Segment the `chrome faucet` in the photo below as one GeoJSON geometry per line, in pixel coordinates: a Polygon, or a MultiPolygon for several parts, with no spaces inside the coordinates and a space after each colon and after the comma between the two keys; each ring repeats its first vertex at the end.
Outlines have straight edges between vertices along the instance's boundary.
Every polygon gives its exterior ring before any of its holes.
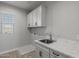
{"type": "Polygon", "coordinates": [[[49,39],[52,40],[52,34],[51,33],[47,33],[45,34],[49,35],[49,39]]]}
{"type": "Polygon", "coordinates": [[[50,40],[52,40],[52,34],[51,33],[49,34],[50,40]]]}

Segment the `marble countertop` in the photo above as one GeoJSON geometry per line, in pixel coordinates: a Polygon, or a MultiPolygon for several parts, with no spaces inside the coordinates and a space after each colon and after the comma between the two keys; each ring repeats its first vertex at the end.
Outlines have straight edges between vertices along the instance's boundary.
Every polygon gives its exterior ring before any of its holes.
{"type": "Polygon", "coordinates": [[[79,58],[79,41],[70,40],[62,38],[57,38],[57,41],[53,43],[49,44],[47,44],[43,43],[38,40],[35,40],[36,43],[43,45],[49,48],[60,52],[75,58],[79,58]]]}

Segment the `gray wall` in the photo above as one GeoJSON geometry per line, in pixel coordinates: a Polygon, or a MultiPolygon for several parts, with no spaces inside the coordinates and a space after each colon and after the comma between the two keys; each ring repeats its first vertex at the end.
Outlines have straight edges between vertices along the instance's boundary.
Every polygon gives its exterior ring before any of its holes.
{"type": "Polygon", "coordinates": [[[0,12],[3,13],[13,14],[15,17],[15,22],[16,20],[15,24],[14,33],[12,34],[4,34],[0,33],[0,52],[14,48],[22,46],[27,45],[30,43],[29,36],[29,32],[27,31],[26,24],[26,16],[27,14],[25,10],[22,10],[18,8],[11,6],[6,5],[4,4],[0,4],[0,12]]]}
{"type": "Polygon", "coordinates": [[[59,37],[64,37],[65,38],[72,39],[76,40],[76,36],[79,36],[79,2],[71,2],[67,1],[69,2],[65,1],[67,2],[63,1],[65,2],[59,1],[61,2],[46,2],[45,4],[47,7],[47,23],[48,29],[47,30],[48,32],[50,28],[51,30],[50,31],[59,37]]]}

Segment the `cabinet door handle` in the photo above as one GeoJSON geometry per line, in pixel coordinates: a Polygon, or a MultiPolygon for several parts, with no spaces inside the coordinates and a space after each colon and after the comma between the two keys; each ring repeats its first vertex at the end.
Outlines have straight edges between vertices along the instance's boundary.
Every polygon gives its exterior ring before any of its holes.
{"type": "Polygon", "coordinates": [[[60,56],[58,54],[55,56],[60,56]]]}
{"type": "Polygon", "coordinates": [[[42,57],[42,52],[40,50],[39,53],[40,57],[42,57]]]}
{"type": "Polygon", "coordinates": [[[57,54],[53,52],[53,53],[55,56],[59,56],[59,54],[57,54]]]}

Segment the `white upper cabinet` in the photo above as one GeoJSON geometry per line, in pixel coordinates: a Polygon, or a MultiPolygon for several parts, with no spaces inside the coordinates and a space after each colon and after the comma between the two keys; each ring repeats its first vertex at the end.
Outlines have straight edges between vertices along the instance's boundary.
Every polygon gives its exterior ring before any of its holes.
{"type": "Polygon", "coordinates": [[[35,11],[32,11],[32,18],[33,16],[32,20],[32,24],[33,26],[37,25],[37,10],[33,10],[35,11]]]}
{"type": "Polygon", "coordinates": [[[30,27],[35,27],[46,26],[46,19],[44,18],[46,18],[45,14],[46,10],[45,6],[40,5],[40,6],[35,9],[27,15],[27,26],[30,27]]]}
{"type": "Polygon", "coordinates": [[[29,13],[27,16],[27,24],[28,26],[32,26],[32,13],[29,13]]]}

